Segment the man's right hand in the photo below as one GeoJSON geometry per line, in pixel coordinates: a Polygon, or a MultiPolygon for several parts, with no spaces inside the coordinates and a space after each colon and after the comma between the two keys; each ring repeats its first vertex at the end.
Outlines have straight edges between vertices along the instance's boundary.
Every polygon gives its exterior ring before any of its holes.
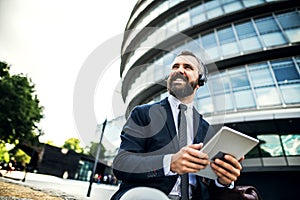
{"type": "Polygon", "coordinates": [[[204,153],[199,151],[203,146],[203,142],[198,144],[194,144],[186,146],[182,148],[176,153],[172,155],[171,159],[171,163],[170,170],[175,173],[179,174],[190,173],[194,173],[205,168],[206,168],[206,166],[210,164],[209,160],[208,159],[208,155],[204,153]]]}

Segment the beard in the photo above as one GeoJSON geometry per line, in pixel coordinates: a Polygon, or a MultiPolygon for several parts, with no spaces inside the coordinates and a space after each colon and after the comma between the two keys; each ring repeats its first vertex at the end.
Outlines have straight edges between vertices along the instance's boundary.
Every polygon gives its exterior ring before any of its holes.
{"type": "Polygon", "coordinates": [[[170,77],[167,83],[167,87],[169,91],[169,93],[179,99],[189,96],[193,94],[195,87],[196,89],[197,84],[195,81],[189,82],[187,77],[183,76],[181,73],[177,72],[170,76],[170,77]],[[183,81],[183,83],[178,84],[173,82],[177,80],[175,79],[182,79],[183,81]]]}

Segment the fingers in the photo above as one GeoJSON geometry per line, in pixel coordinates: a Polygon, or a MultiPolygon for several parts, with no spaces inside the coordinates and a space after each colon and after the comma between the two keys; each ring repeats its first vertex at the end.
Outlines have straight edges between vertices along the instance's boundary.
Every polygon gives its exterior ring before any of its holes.
{"type": "Polygon", "coordinates": [[[179,174],[188,173],[193,173],[205,168],[209,163],[208,157],[207,154],[200,152],[199,149],[201,149],[203,145],[201,144],[194,144],[182,148],[180,151],[173,155],[171,161],[171,171],[175,172],[179,174]]]}
{"type": "Polygon", "coordinates": [[[242,168],[242,167],[238,161],[237,159],[230,155],[226,155],[224,156],[225,162],[219,159],[216,159],[211,165],[212,168],[219,178],[220,182],[221,182],[224,184],[228,184],[232,182],[232,181],[236,181],[239,176],[240,176],[240,172],[242,168]]]}

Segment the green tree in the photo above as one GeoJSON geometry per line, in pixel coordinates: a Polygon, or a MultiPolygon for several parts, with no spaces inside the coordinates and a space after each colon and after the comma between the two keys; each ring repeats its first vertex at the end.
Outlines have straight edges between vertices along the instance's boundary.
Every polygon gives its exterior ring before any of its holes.
{"type": "Polygon", "coordinates": [[[37,137],[41,135],[42,131],[38,129],[37,124],[43,117],[42,110],[43,112],[43,107],[38,103],[40,103],[38,98],[35,94],[35,86],[32,82],[30,78],[22,74],[14,75],[10,75],[9,71],[10,67],[7,63],[0,62],[0,139],[6,143],[17,144],[21,141],[36,141],[37,137]]]}
{"type": "Polygon", "coordinates": [[[84,151],[84,150],[80,145],[80,140],[76,138],[71,138],[67,139],[62,147],[70,150],[73,150],[78,153],[83,153],[84,151]]]}
{"type": "MultiPolygon", "coordinates": [[[[100,143],[92,142],[91,141],[91,146],[89,148],[88,154],[94,156],[95,158],[97,154],[98,144],[100,143]]],[[[101,145],[99,159],[103,159],[102,160],[104,159],[104,155],[106,150],[104,146],[103,145],[102,143],[101,145]]]]}
{"type": "Polygon", "coordinates": [[[2,141],[0,141],[0,161],[9,162],[10,158],[8,150],[7,151],[6,146],[4,142],[2,141]]]}

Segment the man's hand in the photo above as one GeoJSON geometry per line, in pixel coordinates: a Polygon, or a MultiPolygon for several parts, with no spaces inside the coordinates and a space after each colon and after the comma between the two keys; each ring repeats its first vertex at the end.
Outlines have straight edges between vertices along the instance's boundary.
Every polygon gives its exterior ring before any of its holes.
{"type": "Polygon", "coordinates": [[[226,154],[224,157],[224,161],[221,161],[223,160],[217,158],[214,162],[211,163],[211,166],[214,172],[217,174],[218,178],[218,182],[224,185],[228,185],[234,181],[236,181],[239,176],[242,169],[240,162],[245,159],[244,158],[243,156],[240,160],[238,160],[234,157],[230,155],[226,154]]]}
{"type": "Polygon", "coordinates": [[[180,149],[177,153],[172,155],[171,162],[170,170],[175,173],[179,174],[190,173],[194,173],[204,168],[211,163],[209,162],[208,158],[208,155],[199,151],[203,146],[204,145],[202,143],[198,144],[194,144],[186,146],[180,149]]]}

